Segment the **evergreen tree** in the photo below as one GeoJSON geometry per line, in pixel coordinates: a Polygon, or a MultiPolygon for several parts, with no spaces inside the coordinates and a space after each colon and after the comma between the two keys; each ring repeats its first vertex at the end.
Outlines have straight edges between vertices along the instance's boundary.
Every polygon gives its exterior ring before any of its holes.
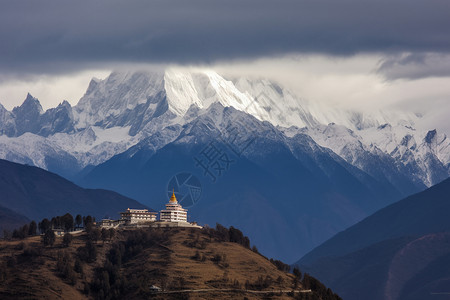
{"type": "Polygon", "coordinates": [[[77,227],[78,228],[79,228],[83,221],[82,216],[79,214],[78,214],[75,219],[75,223],[77,227]]]}
{"type": "Polygon", "coordinates": [[[44,218],[40,223],[39,221],[39,225],[38,225],[40,233],[43,234],[49,229],[51,228],[51,222],[46,218],[44,218]]]}
{"type": "Polygon", "coordinates": [[[36,235],[37,231],[37,225],[35,221],[34,220],[30,222],[29,227],[28,235],[32,236],[36,235]]]}
{"type": "Polygon", "coordinates": [[[26,237],[27,235],[28,237],[29,230],[29,226],[30,225],[26,224],[22,227],[21,226],[20,232],[21,230],[20,236],[22,239],[26,237]]]}
{"type": "Polygon", "coordinates": [[[94,222],[92,217],[89,215],[83,218],[83,224],[86,232],[90,232],[93,226],[93,222],[94,222]]]}
{"type": "Polygon", "coordinates": [[[61,222],[61,225],[65,231],[69,231],[73,230],[74,224],[74,220],[72,215],[68,213],[65,214],[65,215],[60,218],[61,222]]]}
{"type": "Polygon", "coordinates": [[[47,229],[47,230],[44,235],[42,239],[44,246],[53,246],[53,245],[55,242],[56,237],[52,229],[47,229]]]}
{"type": "Polygon", "coordinates": [[[299,266],[295,266],[293,270],[293,274],[296,278],[297,280],[301,280],[302,276],[302,274],[299,268],[297,267],[299,266]]]}
{"type": "Polygon", "coordinates": [[[66,232],[63,238],[63,245],[66,247],[68,247],[71,243],[73,239],[73,238],[72,234],[71,234],[67,232],[67,234],[66,232]]]}

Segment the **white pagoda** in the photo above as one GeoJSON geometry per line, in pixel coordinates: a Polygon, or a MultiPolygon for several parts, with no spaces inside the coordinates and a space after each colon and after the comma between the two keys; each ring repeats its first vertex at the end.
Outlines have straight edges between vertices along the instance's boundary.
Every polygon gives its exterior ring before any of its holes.
{"type": "Polygon", "coordinates": [[[166,209],[160,211],[160,221],[167,222],[187,222],[187,210],[185,209],[179,204],[173,190],[173,193],[169,201],[170,202],[165,205],[166,209]]]}

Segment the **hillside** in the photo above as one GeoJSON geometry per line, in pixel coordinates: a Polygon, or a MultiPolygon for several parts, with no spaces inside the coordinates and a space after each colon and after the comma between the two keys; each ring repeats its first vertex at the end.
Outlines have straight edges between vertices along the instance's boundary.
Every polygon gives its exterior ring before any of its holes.
{"type": "Polygon", "coordinates": [[[278,267],[266,258],[248,248],[248,240],[235,230],[221,227],[222,231],[211,229],[155,229],[113,230],[114,234],[103,241],[95,241],[95,229],[88,234],[75,235],[71,245],[65,248],[61,242],[62,238],[57,238],[53,246],[42,246],[39,236],[28,238],[23,241],[0,241],[0,298],[5,299],[27,298],[66,299],[141,299],[151,297],[157,299],[210,299],[216,297],[223,299],[247,298],[252,299],[308,299],[312,296],[319,296],[323,299],[341,299],[313,278],[306,274],[300,282],[301,277],[281,271],[288,266],[278,263],[278,267]],[[163,290],[157,293],[150,288],[153,284],[163,290]],[[223,234],[230,234],[225,242],[223,234]],[[311,289],[310,293],[304,289],[311,289]]]}
{"type": "MultiPolygon", "coordinates": [[[[312,251],[299,260],[298,264],[335,290],[346,299],[402,299],[424,299],[432,293],[446,292],[450,282],[450,272],[442,267],[450,255],[450,220],[447,215],[450,208],[450,178],[423,192],[409,197],[385,208],[337,235],[312,251]]],[[[445,295],[436,295],[432,299],[440,299],[445,295]]]]}
{"type": "MultiPolygon", "coordinates": [[[[62,215],[68,212],[74,215],[78,214],[95,216],[97,218],[102,218],[106,215],[113,217],[117,216],[119,212],[129,207],[138,208],[145,207],[136,201],[111,191],[96,189],[84,189],[65,179],[55,174],[36,167],[28,166],[10,162],[5,160],[0,160],[0,207],[8,208],[0,215],[0,226],[8,220],[5,218],[14,218],[19,220],[17,214],[24,216],[29,219],[39,220],[57,215],[62,215]]],[[[0,231],[3,232],[3,226],[0,231]]]]}

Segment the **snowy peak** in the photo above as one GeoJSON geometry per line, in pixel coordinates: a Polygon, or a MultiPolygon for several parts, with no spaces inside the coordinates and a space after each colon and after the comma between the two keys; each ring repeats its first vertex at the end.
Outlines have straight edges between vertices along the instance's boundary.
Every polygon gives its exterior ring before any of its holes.
{"type": "Polygon", "coordinates": [[[251,114],[260,120],[270,120],[267,108],[263,108],[248,92],[241,92],[232,82],[225,79],[213,71],[207,70],[192,70],[173,68],[160,72],[130,72],[126,73],[114,72],[104,80],[92,80],[85,94],[74,108],[75,127],[79,130],[92,126],[99,126],[105,128],[132,125],[133,135],[145,127],[146,123],[166,113],[182,121],[192,107],[204,110],[214,103],[218,103],[225,107],[233,107],[238,110],[251,114]],[[137,120],[140,125],[135,125],[137,120]]]}
{"type": "Polygon", "coordinates": [[[16,107],[12,110],[29,110],[34,109],[40,112],[41,113],[43,113],[43,110],[41,105],[38,99],[34,97],[29,93],[28,92],[26,98],[20,107],[16,107]]]}
{"type": "Polygon", "coordinates": [[[12,112],[15,118],[16,129],[17,135],[21,135],[26,132],[38,133],[39,129],[39,121],[40,117],[43,112],[42,107],[38,99],[28,94],[25,100],[22,104],[23,105],[13,108],[12,112]]]}
{"type": "Polygon", "coordinates": [[[48,136],[58,132],[70,132],[74,131],[73,124],[72,106],[66,101],[64,101],[55,108],[51,108],[44,112],[38,99],[28,94],[22,105],[14,108],[12,112],[8,112],[2,105],[0,108],[0,135],[5,135],[10,137],[23,135],[23,134],[28,132],[44,136],[48,136]]]}
{"type": "Polygon", "coordinates": [[[288,127],[292,126],[301,127],[315,127],[319,125],[325,125],[333,122],[355,130],[378,126],[385,123],[413,125],[415,118],[414,114],[378,112],[366,113],[344,110],[322,103],[307,101],[300,98],[276,83],[265,79],[235,78],[229,81],[212,70],[170,69],[165,71],[164,80],[164,85],[170,110],[178,116],[184,116],[192,105],[201,109],[206,109],[213,103],[219,103],[225,107],[231,107],[251,115],[261,121],[267,121],[276,126],[288,127]]]}
{"type": "Polygon", "coordinates": [[[101,81],[100,79],[93,77],[90,82],[86,91],[85,96],[88,95],[92,94],[94,92],[98,85],[101,81]]]}
{"type": "Polygon", "coordinates": [[[41,105],[38,99],[34,97],[29,93],[28,93],[26,98],[22,104],[21,106],[14,107],[12,112],[18,117],[25,114],[33,115],[37,115],[37,116],[43,113],[43,110],[41,105]]]}
{"type": "MultiPolygon", "coordinates": [[[[212,103],[219,103],[225,107],[231,107],[251,115],[261,121],[267,121],[276,126],[314,127],[334,123],[356,130],[379,126],[386,123],[394,125],[408,125],[413,126],[417,117],[412,114],[376,111],[370,113],[365,113],[340,109],[327,104],[304,100],[274,82],[264,79],[235,78],[229,81],[212,70],[187,68],[169,68],[163,71],[157,72],[140,71],[136,72],[114,72],[104,80],[93,79],[90,83],[85,95],[81,98],[74,111],[75,127],[81,129],[94,125],[105,128],[129,125],[135,122],[131,119],[139,116],[147,122],[167,111],[182,120],[191,107],[195,107],[201,110],[207,109],[212,103]]],[[[145,124],[140,124],[139,129],[145,128],[145,124]]],[[[133,125],[135,135],[138,130],[133,125]]]]}
{"type": "Polygon", "coordinates": [[[237,88],[242,92],[246,93],[252,97],[257,105],[263,109],[265,113],[260,116],[261,119],[268,121],[275,125],[286,127],[295,126],[300,127],[315,126],[321,123],[310,111],[309,103],[301,99],[296,97],[286,89],[284,89],[277,84],[268,80],[262,79],[255,79],[251,80],[247,78],[238,78],[233,80],[237,88]]]}
{"type": "Polygon", "coordinates": [[[436,184],[450,175],[449,161],[450,145],[449,141],[444,134],[440,134],[433,130],[428,132],[417,130],[409,126],[385,124],[375,127],[353,131],[341,125],[331,124],[327,126],[318,126],[314,128],[304,128],[299,131],[311,136],[319,145],[329,148],[348,162],[375,177],[381,172],[386,178],[392,178],[394,172],[405,175],[415,182],[429,186],[436,184]],[[380,166],[384,165],[383,160],[392,169],[388,170],[380,170],[380,166]]]}
{"type": "Polygon", "coordinates": [[[117,122],[122,123],[128,123],[123,118],[127,113],[132,111],[141,105],[145,105],[149,98],[153,98],[163,91],[163,73],[159,72],[114,72],[104,80],[99,81],[95,79],[92,80],[85,94],[75,107],[75,114],[76,128],[80,129],[85,128],[91,125],[100,124],[106,127],[118,126],[117,122]],[[122,117],[122,121],[117,120],[122,117]]]}
{"type": "Polygon", "coordinates": [[[196,84],[195,83],[192,74],[188,72],[177,72],[173,70],[165,71],[164,78],[164,88],[166,92],[167,96],[167,100],[169,105],[169,109],[178,116],[184,116],[190,107],[194,105],[198,107],[203,108],[203,103],[199,96],[196,84]]]}
{"type": "Polygon", "coordinates": [[[48,136],[59,132],[64,133],[71,133],[75,131],[74,128],[73,113],[71,105],[66,101],[64,101],[55,108],[48,109],[40,118],[40,129],[38,132],[39,135],[44,136],[48,136]]]}
{"type": "Polygon", "coordinates": [[[212,103],[219,103],[225,107],[233,107],[238,110],[246,112],[261,120],[267,119],[268,117],[265,111],[254,100],[252,96],[247,93],[239,91],[233,83],[225,79],[212,70],[190,70],[168,69],[165,74],[165,87],[169,105],[169,109],[179,116],[184,116],[188,110],[193,105],[202,109],[207,109],[212,103]]]}
{"type": "Polygon", "coordinates": [[[64,102],[59,106],[44,113],[38,100],[29,94],[21,106],[13,109],[12,114],[15,125],[11,127],[11,118],[6,112],[2,112],[3,133],[12,136],[30,132],[46,136],[59,132],[79,131],[92,126],[98,126],[102,128],[123,127],[130,126],[130,135],[137,135],[144,129],[149,130],[154,119],[159,118],[171,122],[182,124],[193,117],[185,114],[193,107],[200,113],[216,102],[225,107],[231,107],[251,115],[261,121],[267,121],[276,126],[289,127],[293,126],[314,128],[320,125],[335,123],[356,131],[379,126],[385,124],[413,126],[416,117],[411,114],[392,112],[371,112],[370,114],[340,109],[326,104],[302,99],[276,83],[266,79],[235,78],[228,80],[211,70],[186,68],[170,68],[159,71],[112,72],[105,80],[92,79],[84,95],[73,109],[68,103],[64,102]]]}

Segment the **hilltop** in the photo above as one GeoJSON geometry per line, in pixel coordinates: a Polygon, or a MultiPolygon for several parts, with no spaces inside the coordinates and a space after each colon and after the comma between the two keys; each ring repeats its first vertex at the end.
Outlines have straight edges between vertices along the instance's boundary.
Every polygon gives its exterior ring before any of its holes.
{"type": "Polygon", "coordinates": [[[0,241],[0,298],[5,299],[27,298],[66,299],[140,299],[152,296],[156,299],[210,299],[214,297],[222,299],[263,299],[269,297],[275,299],[341,299],[309,275],[302,276],[298,271],[294,274],[287,273],[288,266],[279,261],[272,261],[259,254],[256,248],[250,249],[248,240],[238,229],[219,227],[215,229],[184,229],[180,228],[164,229],[105,230],[102,234],[96,229],[73,236],[73,240],[68,247],[63,247],[62,238],[56,238],[54,245],[44,247],[40,237],[36,236],[20,241],[0,241]],[[156,292],[153,286],[157,286],[161,291],[156,292]]]}

